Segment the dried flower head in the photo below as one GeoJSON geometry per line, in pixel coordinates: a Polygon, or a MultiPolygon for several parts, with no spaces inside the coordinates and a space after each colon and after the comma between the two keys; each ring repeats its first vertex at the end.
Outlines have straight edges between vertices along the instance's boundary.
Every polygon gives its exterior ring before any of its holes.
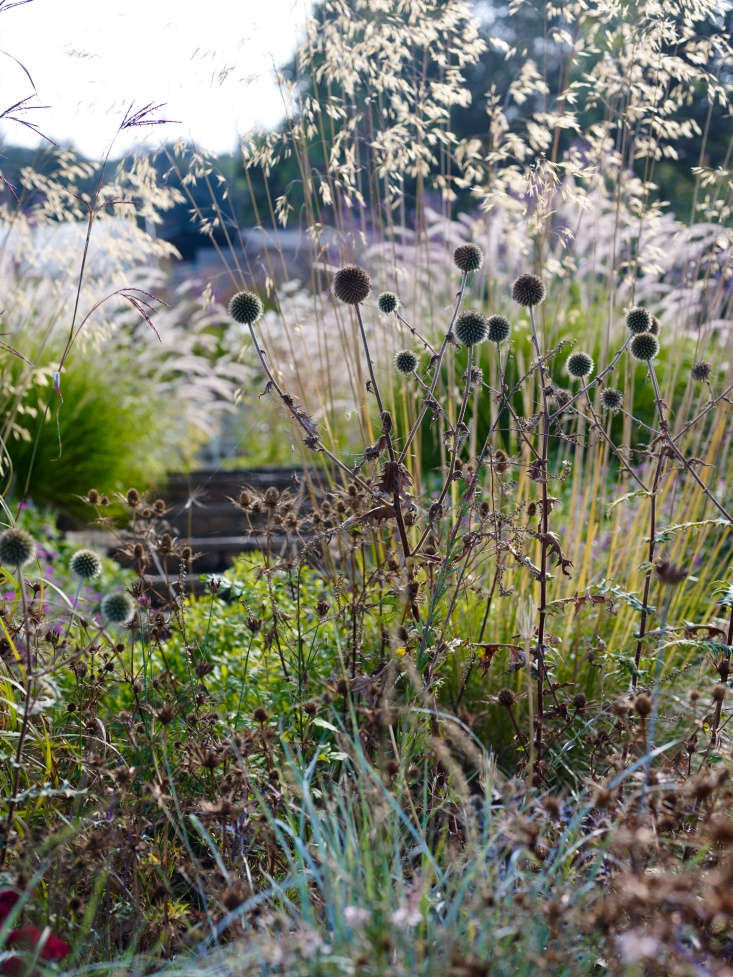
{"type": "Polygon", "coordinates": [[[650,715],[652,708],[652,703],[649,697],[643,693],[636,696],[634,700],[634,709],[641,718],[645,718],[650,715]]]}
{"type": "Polygon", "coordinates": [[[655,564],[655,571],[660,581],[667,586],[675,586],[682,582],[688,575],[687,570],[680,566],[676,566],[665,560],[661,560],[655,564]]]}
{"type": "Polygon", "coordinates": [[[510,689],[504,688],[499,691],[497,697],[497,701],[499,705],[510,709],[515,703],[515,693],[510,689]]]}
{"type": "Polygon", "coordinates": [[[488,318],[488,340],[497,344],[506,340],[509,336],[511,329],[509,321],[504,317],[500,315],[493,315],[488,318]]]}
{"type": "Polygon", "coordinates": [[[601,401],[604,407],[610,411],[616,411],[622,408],[623,402],[623,396],[620,391],[612,388],[605,388],[601,394],[601,401]]]}
{"type": "Polygon", "coordinates": [[[633,357],[639,361],[648,362],[652,360],[659,352],[659,343],[656,337],[650,332],[642,332],[635,335],[630,344],[630,350],[633,357]]]}
{"type": "Polygon", "coordinates": [[[634,306],[626,314],[626,325],[630,332],[634,334],[649,332],[651,325],[651,318],[647,309],[640,306],[634,306]]]}
{"type": "Polygon", "coordinates": [[[568,358],[566,364],[567,371],[573,378],[582,378],[589,375],[593,369],[593,360],[587,353],[578,351],[571,354],[568,358]]]}
{"type": "Polygon", "coordinates": [[[19,568],[28,563],[35,554],[35,543],[30,534],[24,530],[12,527],[0,534],[0,562],[9,566],[19,568]]]}
{"type": "Polygon", "coordinates": [[[237,293],[232,297],[229,306],[229,315],[238,323],[246,325],[254,325],[263,313],[263,306],[259,297],[253,292],[244,290],[237,293]]]}
{"type": "Polygon", "coordinates": [[[380,294],[378,298],[378,309],[384,314],[388,315],[396,311],[399,305],[398,297],[393,293],[386,291],[380,294]]]}
{"type": "Polygon", "coordinates": [[[72,556],[70,562],[70,569],[73,575],[82,580],[92,580],[101,574],[102,568],[101,560],[97,554],[91,550],[87,549],[82,549],[75,552],[72,556]]]}
{"type": "Polygon", "coordinates": [[[531,274],[524,274],[517,278],[513,284],[512,293],[513,298],[519,305],[527,307],[539,305],[543,300],[545,296],[545,286],[540,278],[531,274]]]}
{"type": "Polygon", "coordinates": [[[707,382],[712,374],[712,367],[709,362],[700,360],[693,364],[690,375],[693,380],[697,382],[707,382]]]}
{"type": "Polygon", "coordinates": [[[481,249],[477,244],[469,243],[457,247],[454,252],[454,261],[459,270],[465,273],[469,273],[478,270],[481,266],[483,262],[483,253],[481,249]]]}
{"type": "Polygon", "coordinates": [[[103,617],[112,624],[125,624],[130,620],[134,612],[134,604],[130,595],[124,592],[115,592],[105,595],[102,601],[101,608],[103,617]]]}
{"type": "Polygon", "coordinates": [[[410,374],[416,369],[418,360],[415,354],[409,350],[404,350],[397,353],[395,360],[396,369],[401,373],[406,374],[410,374]]]}
{"type": "Polygon", "coordinates": [[[650,324],[649,331],[658,336],[660,329],[660,324],[659,319],[655,316],[651,314],[650,320],[650,324]]]}
{"type": "Polygon", "coordinates": [[[487,319],[481,314],[476,312],[468,311],[462,313],[458,318],[455,325],[455,333],[456,337],[460,343],[467,347],[475,345],[484,341],[487,337],[488,330],[487,319]]]}
{"type": "Polygon", "coordinates": [[[348,265],[339,270],[334,279],[334,293],[339,300],[350,305],[357,305],[365,301],[371,291],[371,281],[367,271],[355,265],[348,265]]]}

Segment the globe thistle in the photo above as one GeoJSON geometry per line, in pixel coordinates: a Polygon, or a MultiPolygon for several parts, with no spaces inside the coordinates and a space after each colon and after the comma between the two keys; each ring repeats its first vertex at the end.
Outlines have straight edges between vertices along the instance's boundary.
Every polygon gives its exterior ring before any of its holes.
{"type": "Polygon", "coordinates": [[[455,327],[455,334],[460,343],[468,347],[475,345],[484,341],[487,337],[488,329],[487,320],[482,314],[475,312],[468,311],[462,313],[458,318],[455,327]]]}
{"type": "Polygon", "coordinates": [[[537,306],[542,302],[545,296],[545,286],[540,278],[531,274],[524,274],[517,278],[513,285],[512,292],[513,299],[521,306],[537,306]]]}
{"type": "Polygon", "coordinates": [[[497,695],[497,700],[498,704],[506,708],[510,708],[514,705],[516,697],[513,691],[507,688],[502,688],[497,695]]]}
{"type": "Polygon", "coordinates": [[[655,316],[651,314],[650,320],[650,324],[649,331],[655,335],[658,335],[660,330],[660,324],[659,319],[655,316]]]}
{"type": "Polygon", "coordinates": [[[99,556],[91,550],[87,549],[82,549],[75,552],[72,556],[70,562],[70,569],[73,575],[77,577],[81,580],[91,580],[99,576],[102,570],[102,565],[99,556]]]}
{"type": "Polygon", "coordinates": [[[416,355],[411,350],[404,350],[397,353],[395,360],[396,369],[401,373],[406,374],[411,374],[416,368],[418,360],[416,355]]]}
{"type": "Polygon", "coordinates": [[[398,297],[393,293],[385,291],[380,294],[378,298],[378,309],[384,314],[389,315],[397,310],[399,303],[398,297]]]}
{"type": "Polygon", "coordinates": [[[611,388],[605,388],[601,394],[601,400],[604,407],[610,411],[616,411],[622,408],[623,400],[623,396],[618,390],[611,388]]]}
{"type": "Polygon", "coordinates": [[[35,544],[31,535],[24,530],[11,527],[0,534],[0,562],[12,567],[19,568],[28,563],[35,556],[35,544]]]}
{"type": "Polygon", "coordinates": [[[659,343],[655,335],[649,332],[643,332],[633,336],[630,346],[630,350],[633,357],[638,360],[648,362],[652,360],[659,352],[659,343]]]}
{"type": "Polygon", "coordinates": [[[567,358],[566,367],[568,372],[572,377],[580,379],[589,375],[593,369],[593,360],[586,352],[574,352],[567,358]]]}
{"type": "Polygon", "coordinates": [[[103,617],[112,624],[126,624],[132,618],[134,611],[134,604],[132,599],[126,592],[114,592],[106,595],[102,600],[101,609],[103,617]]]}
{"type": "Polygon", "coordinates": [[[488,340],[497,344],[506,340],[509,336],[511,327],[509,321],[504,317],[500,315],[493,315],[488,318],[488,340]]]}
{"type": "Polygon", "coordinates": [[[371,281],[367,271],[355,265],[348,265],[339,270],[334,279],[334,293],[339,300],[350,305],[357,305],[365,301],[371,289],[371,281]]]}
{"type": "Polygon", "coordinates": [[[246,325],[254,325],[263,313],[263,306],[259,297],[254,293],[250,291],[240,291],[233,296],[229,305],[229,315],[238,323],[246,325]]]}
{"type": "Polygon", "coordinates": [[[707,382],[712,374],[712,367],[709,362],[700,360],[694,363],[691,369],[691,378],[697,382],[707,382]]]}
{"type": "Polygon", "coordinates": [[[626,323],[627,327],[632,334],[639,334],[651,331],[651,316],[646,308],[639,306],[634,306],[626,313],[626,323]]]}
{"type": "Polygon", "coordinates": [[[459,270],[465,273],[469,273],[478,270],[481,266],[483,262],[483,253],[481,248],[477,244],[470,243],[458,246],[454,252],[454,261],[459,270]]]}

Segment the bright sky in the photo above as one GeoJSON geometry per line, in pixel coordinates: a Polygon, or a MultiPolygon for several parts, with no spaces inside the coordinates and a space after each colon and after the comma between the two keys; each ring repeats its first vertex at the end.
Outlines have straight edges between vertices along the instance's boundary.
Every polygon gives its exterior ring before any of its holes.
{"type": "MultiPolygon", "coordinates": [[[[210,150],[231,151],[237,135],[256,125],[275,126],[282,116],[282,104],[273,77],[273,65],[288,61],[294,50],[313,0],[33,0],[13,8],[14,0],[0,0],[0,49],[18,59],[29,70],[39,95],[35,103],[49,107],[26,115],[56,141],[70,141],[90,156],[102,156],[131,101],[137,109],[150,102],[167,104],[160,114],[182,124],[133,131],[114,145],[117,152],[143,139],[154,144],[187,136],[210,150]]],[[[22,69],[6,56],[0,56],[0,112],[33,91],[22,69]]],[[[35,146],[39,139],[23,127],[1,121],[0,141],[35,146]]]]}

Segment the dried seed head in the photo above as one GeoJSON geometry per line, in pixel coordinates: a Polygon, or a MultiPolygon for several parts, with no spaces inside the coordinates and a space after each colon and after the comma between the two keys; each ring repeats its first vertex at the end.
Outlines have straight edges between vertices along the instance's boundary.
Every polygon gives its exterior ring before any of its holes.
{"type": "Polygon", "coordinates": [[[635,306],[626,313],[626,325],[630,332],[634,334],[638,334],[651,331],[651,318],[647,309],[639,306],[635,306]]]}
{"type": "Polygon", "coordinates": [[[259,723],[262,724],[266,723],[269,719],[269,715],[267,711],[264,707],[260,706],[255,709],[253,715],[254,720],[259,723]]]}
{"type": "Polygon", "coordinates": [[[517,278],[513,285],[512,292],[513,299],[520,305],[526,307],[539,305],[543,300],[545,296],[545,286],[540,278],[531,274],[524,274],[517,278]]]}
{"type": "Polygon", "coordinates": [[[497,698],[498,704],[506,708],[511,708],[515,702],[515,695],[511,689],[504,688],[499,691],[497,698]]]}
{"type": "Polygon", "coordinates": [[[99,576],[102,570],[102,566],[101,561],[98,555],[89,549],[81,549],[73,554],[70,561],[70,569],[73,575],[82,580],[91,580],[99,576]]]}
{"type": "Polygon", "coordinates": [[[659,353],[659,343],[656,337],[650,332],[643,332],[635,335],[631,342],[630,347],[631,354],[636,359],[645,362],[651,361],[659,353]]]}
{"type": "Polygon", "coordinates": [[[410,374],[416,369],[418,360],[415,354],[409,350],[404,350],[399,352],[398,352],[395,358],[395,365],[397,370],[405,375],[410,374]]]}
{"type": "Polygon", "coordinates": [[[486,318],[479,313],[467,311],[461,314],[458,318],[455,325],[455,334],[460,343],[468,347],[475,345],[484,341],[487,337],[488,327],[486,318]]]}
{"type": "Polygon", "coordinates": [[[384,291],[378,297],[378,308],[383,314],[388,315],[396,311],[399,305],[398,297],[392,292],[384,291]]]}
{"type": "Polygon", "coordinates": [[[623,396],[620,391],[612,388],[605,388],[601,394],[601,401],[604,407],[610,411],[616,411],[622,408],[623,402],[623,396]]]}
{"type": "Polygon", "coordinates": [[[579,712],[583,712],[585,708],[587,703],[586,697],[583,693],[579,693],[574,696],[573,701],[573,705],[575,709],[579,712]]]}
{"type": "Polygon", "coordinates": [[[371,281],[367,271],[355,265],[348,265],[339,270],[334,279],[334,293],[339,300],[350,305],[357,305],[365,301],[371,289],[371,281]]]}
{"type": "Polygon", "coordinates": [[[718,684],[713,688],[712,697],[714,702],[722,703],[726,696],[727,690],[727,686],[723,684],[718,684]]]}
{"type": "Polygon", "coordinates": [[[104,618],[111,623],[116,624],[125,624],[130,620],[134,612],[134,604],[131,597],[125,592],[108,593],[102,600],[101,609],[104,618]]]}
{"type": "Polygon", "coordinates": [[[683,581],[688,575],[687,570],[680,566],[676,566],[665,560],[661,560],[655,566],[655,572],[662,583],[668,586],[675,586],[683,581]]]}
{"type": "Polygon", "coordinates": [[[269,486],[265,492],[263,499],[265,506],[271,509],[276,507],[279,501],[280,496],[278,490],[273,486],[269,486]]]}
{"type": "Polygon", "coordinates": [[[634,708],[636,712],[641,718],[645,718],[650,715],[652,708],[652,703],[649,697],[644,694],[639,694],[634,701],[634,708]]]}
{"type": "Polygon", "coordinates": [[[566,363],[566,367],[569,374],[573,377],[578,378],[582,378],[589,375],[593,369],[593,360],[587,353],[578,351],[571,354],[566,363]]]}
{"type": "Polygon", "coordinates": [[[660,329],[660,324],[659,319],[655,316],[651,314],[650,320],[650,324],[649,331],[658,336],[660,329]]]}
{"type": "Polygon", "coordinates": [[[229,306],[229,314],[237,323],[245,325],[254,325],[259,319],[263,312],[263,306],[259,297],[253,292],[244,290],[237,293],[232,297],[229,306]]]}
{"type": "Polygon", "coordinates": [[[87,497],[87,503],[94,505],[98,504],[99,500],[99,494],[97,490],[93,488],[89,490],[87,497]]]}
{"type": "Polygon", "coordinates": [[[19,568],[28,563],[35,554],[35,544],[33,538],[24,530],[12,527],[3,532],[0,536],[0,562],[9,566],[19,568]]]}
{"type": "Polygon", "coordinates": [[[488,340],[497,344],[506,340],[509,336],[511,329],[510,323],[504,316],[498,315],[493,315],[488,318],[488,340]]]}
{"type": "Polygon", "coordinates": [[[483,262],[483,253],[481,248],[477,244],[469,243],[457,247],[454,252],[454,261],[459,270],[465,273],[469,273],[478,270],[481,266],[483,262]]]}
{"type": "Polygon", "coordinates": [[[712,372],[712,367],[709,362],[700,360],[696,362],[691,369],[691,378],[697,382],[705,382],[709,380],[712,372]]]}
{"type": "Polygon", "coordinates": [[[140,501],[140,497],[138,491],[134,488],[129,488],[126,495],[126,500],[128,505],[133,508],[137,506],[140,501]]]}

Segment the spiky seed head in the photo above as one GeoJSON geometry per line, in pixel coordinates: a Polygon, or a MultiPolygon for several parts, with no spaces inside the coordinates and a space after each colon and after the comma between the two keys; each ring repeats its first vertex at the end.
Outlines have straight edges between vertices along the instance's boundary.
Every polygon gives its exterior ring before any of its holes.
{"type": "Polygon", "coordinates": [[[507,688],[502,688],[497,695],[497,700],[500,705],[507,708],[511,708],[514,704],[515,700],[515,696],[512,690],[507,688]]]}
{"type": "Polygon", "coordinates": [[[396,311],[399,305],[398,297],[392,292],[385,291],[380,294],[378,298],[378,309],[384,314],[388,315],[396,311]]]}
{"type": "Polygon", "coordinates": [[[236,322],[246,325],[254,325],[263,313],[263,306],[261,300],[254,292],[248,291],[240,291],[233,296],[229,305],[229,311],[230,315],[236,322]]]}
{"type": "Polygon", "coordinates": [[[648,362],[652,360],[659,352],[659,343],[655,335],[650,332],[644,332],[634,335],[630,345],[630,350],[633,357],[638,360],[648,362]]]}
{"type": "Polygon", "coordinates": [[[339,300],[350,305],[357,305],[365,301],[371,291],[371,281],[367,271],[355,265],[348,265],[338,271],[334,279],[334,293],[339,300]]]}
{"type": "Polygon", "coordinates": [[[636,696],[634,703],[634,709],[641,718],[645,718],[650,715],[652,708],[652,703],[649,697],[643,693],[636,696]]]}
{"type": "Polygon", "coordinates": [[[478,270],[481,266],[483,262],[483,251],[478,245],[471,243],[461,245],[454,250],[454,261],[458,269],[465,273],[469,273],[478,270]]]}
{"type": "Polygon", "coordinates": [[[660,330],[660,324],[659,320],[656,316],[652,315],[650,317],[650,324],[649,331],[655,335],[658,335],[660,330]]]}
{"type": "Polygon", "coordinates": [[[512,292],[513,299],[521,306],[537,306],[542,302],[545,296],[545,286],[540,278],[531,274],[525,274],[518,277],[513,285],[512,292]]]}
{"type": "Polygon", "coordinates": [[[568,357],[566,365],[567,370],[570,375],[575,378],[582,378],[587,376],[593,371],[593,359],[585,352],[578,351],[573,353],[568,357]]]}
{"type": "Polygon", "coordinates": [[[91,580],[97,577],[101,574],[102,568],[101,560],[97,554],[91,550],[87,549],[82,549],[75,552],[72,556],[70,562],[70,569],[73,575],[82,580],[91,580]]]}
{"type": "Polygon", "coordinates": [[[396,369],[401,373],[406,374],[410,374],[416,369],[418,361],[416,356],[411,350],[404,350],[397,353],[395,360],[396,369]]]}
{"type": "Polygon", "coordinates": [[[610,411],[616,411],[622,408],[623,402],[623,395],[618,390],[611,388],[605,388],[601,394],[601,400],[604,407],[610,411]]]}
{"type": "Polygon", "coordinates": [[[500,343],[506,340],[509,336],[511,328],[509,321],[504,317],[500,315],[493,315],[488,318],[488,340],[495,343],[500,343]]]}
{"type": "Polygon", "coordinates": [[[455,335],[459,342],[465,346],[469,347],[482,342],[487,338],[488,329],[487,320],[482,314],[471,311],[465,311],[458,318],[455,325],[455,335]]]}
{"type": "Polygon", "coordinates": [[[647,309],[640,306],[635,306],[628,310],[626,314],[626,325],[630,332],[634,334],[638,334],[650,331],[651,323],[651,318],[647,309]]]}
{"type": "Polygon", "coordinates": [[[16,568],[20,568],[29,562],[35,554],[35,543],[30,534],[24,530],[12,527],[4,531],[0,536],[0,563],[16,568]]]}
{"type": "Polygon", "coordinates": [[[134,604],[130,595],[125,592],[113,592],[106,595],[102,600],[101,609],[103,617],[112,624],[126,624],[132,618],[134,611],[134,604]]]}
{"type": "Polygon", "coordinates": [[[691,376],[694,381],[699,382],[704,382],[708,381],[712,373],[712,367],[709,362],[700,360],[694,363],[691,369],[691,376]]]}

